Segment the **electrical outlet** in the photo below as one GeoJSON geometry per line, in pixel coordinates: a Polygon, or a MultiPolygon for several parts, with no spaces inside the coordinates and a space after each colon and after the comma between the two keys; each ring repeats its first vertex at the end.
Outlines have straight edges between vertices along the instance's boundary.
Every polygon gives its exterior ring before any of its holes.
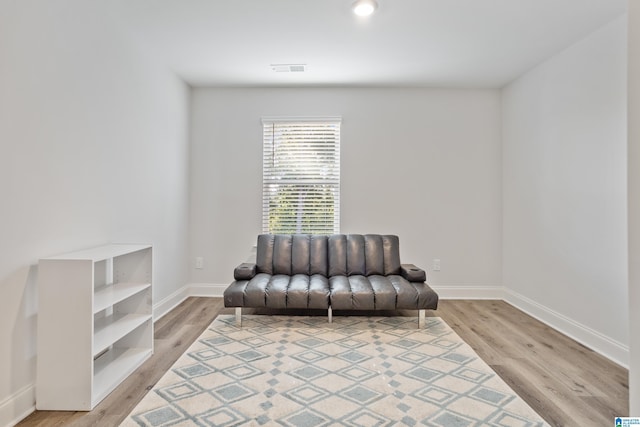
{"type": "Polygon", "coordinates": [[[433,271],[440,271],[441,269],[441,263],[440,259],[433,259],[433,271]]]}
{"type": "Polygon", "coordinates": [[[204,267],[204,262],[203,257],[196,257],[195,260],[195,268],[198,269],[203,269],[204,267]]]}

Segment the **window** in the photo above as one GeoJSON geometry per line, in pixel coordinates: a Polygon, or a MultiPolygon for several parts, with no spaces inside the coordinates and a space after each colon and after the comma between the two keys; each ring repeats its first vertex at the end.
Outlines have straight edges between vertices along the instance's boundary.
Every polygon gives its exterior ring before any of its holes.
{"type": "Polygon", "coordinates": [[[330,234],[339,233],[340,173],[340,118],[325,118],[263,119],[263,232],[289,234],[295,233],[314,234],[330,234]]]}

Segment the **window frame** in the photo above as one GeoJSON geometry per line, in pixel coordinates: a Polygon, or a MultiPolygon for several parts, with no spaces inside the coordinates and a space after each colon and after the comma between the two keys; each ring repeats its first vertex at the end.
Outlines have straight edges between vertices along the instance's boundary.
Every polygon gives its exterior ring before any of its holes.
{"type": "Polygon", "coordinates": [[[342,118],[338,116],[316,116],[312,117],[262,117],[263,132],[262,183],[263,188],[262,201],[262,232],[276,234],[282,233],[291,234],[295,233],[314,234],[335,234],[340,232],[340,193],[341,179],[340,162],[342,118]],[[293,206],[299,218],[294,222],[291,215],[285,218],[283,228],[272,229],[272,200],[277,197],[296,203],[292,195],[300,194],[301,204],[293,206]],[[325,221],[321,217],[328,214],[322,212],[327,208],[320,205],[315,209],[305,202],[303,195],[315,192],[318,198],[327,195],[333,199],[329,209],[332,209],[332,218],[325,221]],[[302,161],[307,162],[310,173],[304,176],[298,168],[295,172],[289,171],[290,176],[286,177],[286,166],[276,166],[277,159],[284,163],[291,162],[289,157],[293,154],[302,156],[302,161]],[[306,124],[309,128],[309,133],[299,132],[289,129],[289,137],[295,139],[300,136],[314,136],[304,139],[302,145],[306,142],[307,150],[302,147],[284,147],[280,152],[276,147],[287,141],[286,128],[304,127],[306,124]],[[320,128],[328,130],[330,135],[323,144],[320,128]],[[333,162],[319,160],[318,152],[324,152],[333,162]],[[291,191],[288,196],[281,186],[289,186],[291,191]],[[310,215],[317,215],[316,220],[318,227],[314,226],[314,220],[310,215]],[[318,176],[323,169],[326,168],[326,176],[318,176]],[[279,192],[272,189],[275,187],[284,191],[279,192]]]}

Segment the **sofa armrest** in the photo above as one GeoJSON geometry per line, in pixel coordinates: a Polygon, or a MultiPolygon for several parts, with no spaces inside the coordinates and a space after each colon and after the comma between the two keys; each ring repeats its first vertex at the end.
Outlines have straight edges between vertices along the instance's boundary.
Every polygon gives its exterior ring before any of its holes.
{"type": "Polygon", "coordinates": [[[234,280],[249,280],[253,278],[256,274],[256,264],[252,263],[243,263],[234,269],[234,280]]]}
{"type": "Polygon", "coordinates": [[[407,280],[411,282],[422,282],[426,281],[426,272],[422,269],[419,268],[412,264],[401,264],[401,275],[407,280]]]}

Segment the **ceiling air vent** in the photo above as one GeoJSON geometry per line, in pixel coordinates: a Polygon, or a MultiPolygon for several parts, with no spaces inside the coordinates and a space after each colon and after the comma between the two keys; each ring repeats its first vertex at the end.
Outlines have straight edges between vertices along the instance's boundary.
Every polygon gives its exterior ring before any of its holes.
{"type": "Polygon", "coordinates": [[[306,70],[306,64],[271,64],[271,67],[274,72],[305,72],[306,70]]]}

